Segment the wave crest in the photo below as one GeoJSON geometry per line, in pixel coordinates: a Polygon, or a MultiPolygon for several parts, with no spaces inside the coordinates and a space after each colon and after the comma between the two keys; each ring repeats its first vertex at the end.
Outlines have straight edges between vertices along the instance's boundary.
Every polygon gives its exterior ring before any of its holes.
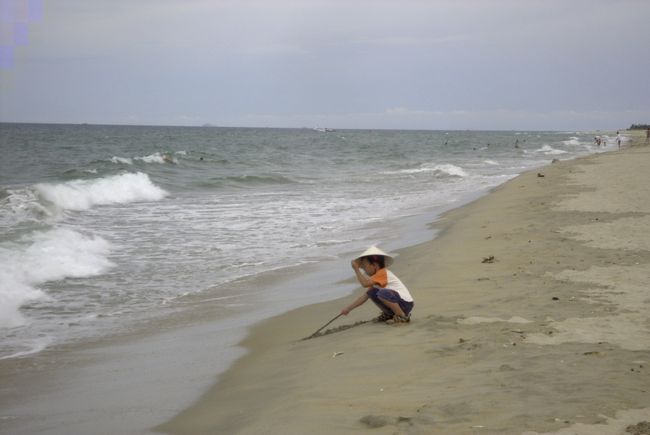
{"type": "Polygon", "coordinates": [[[421,167],[417,168],[407,169],[397,171],[393,171],[385,172],[385,174],[405,174],[407,175],[423,173],[433,173],[437,176],[466,177],[469,175],[464,169],[458,166],[451,164],[437,164],[435,165],[425,165],[421,167]]]}
{"type": "Polygon", "coordinates": [[[568,152],[563,150],[553,148],[549,145],[543,145],[542,147],[534,151],[534,153],[542,153],[548,155],[554,155],[565,154],[568,152]]]}
{"type": "MultiPolygon", "coordinates": [[[[136,157],[132,158],[126,157],[113,156],[109,161],[116,164],[134,165],[134,160],[139,161],[146,163],[166,164],[169,163],[178,163],[178,160],[170,155],[169,153],[163,153],[157,152],[149,155],[136,157]]],[[[187,151],[178,151],[173,154],[180,155],[187,155],[187,151]]]]}
{"type": "Polygon", "coordinates": [[[567,146],[575,146],[580,145],[582,144],[579,139],[578,137],[570,137],[570,139],[568,140],[562,141],[563,144],[567,146]]]}
{"type": "Polygon", "coordinates": [[[153,184],[147,174],[138,172],[118,175],[92,180],[75,180],[60,184],[37,184],[35,188],[40,197],[62,209],[71,210],[87,210],[97,205],[120,204],[143,201],[157,201],[167,196],[167,192],[153,184]]]}

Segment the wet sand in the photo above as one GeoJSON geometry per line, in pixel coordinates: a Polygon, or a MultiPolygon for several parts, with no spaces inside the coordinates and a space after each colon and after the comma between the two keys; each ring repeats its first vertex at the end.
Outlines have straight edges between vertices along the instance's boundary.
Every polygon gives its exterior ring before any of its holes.
{"type": "Polygon", "coordinates": [[[650,233],[650,147],[637,138],[638,145],[620,151],[556,163],[520,176],[471,204],[448,212],[435,225],[441,231],[436,239],[401,251],[392,268],[417,299],[411,324],[401,327],[367,322],[343,329],[378,315],[370,302],[332,323],[333,332],[308,340],[302,340],[339,313],[355,296],[301,308],[261,323],[243,343],[250,352],[231,367],[198,402],[156,430],[174,434],[240,433],[325,434],[520,434],[524,433],[597,434],[645,433],[650,419],[650,233]]]}

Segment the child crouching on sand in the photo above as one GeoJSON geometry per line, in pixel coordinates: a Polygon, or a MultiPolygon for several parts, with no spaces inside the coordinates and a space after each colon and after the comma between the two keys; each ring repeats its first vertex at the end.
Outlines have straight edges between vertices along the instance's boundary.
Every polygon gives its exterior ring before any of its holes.
{"type": "Polygon", "coordinates": [[[382,314],[374,320],[391,324],[402,324],[410,322],[410,314],[414,304],[413,298],[407,288],[387,267],[392,264],[393,258],[379,249],[373,246],[352,261],[352,267],[360,284],[367,289],[353,303],[341,310],[342,314],[347,315],[351,311],[363,304],[370,298],[381,310],[382,314]]]}

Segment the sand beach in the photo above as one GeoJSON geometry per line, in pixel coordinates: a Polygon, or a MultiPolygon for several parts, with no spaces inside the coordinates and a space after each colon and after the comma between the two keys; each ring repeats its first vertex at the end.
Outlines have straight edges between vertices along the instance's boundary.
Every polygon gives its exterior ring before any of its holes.
{"type": "MultiPolygon", "coordinates": [[[[446,213],[433,225],[440,231],[436,239],[400,251],[392,269],[402,278],[416,300],[412,323],[405,326],[364,323],[307,340],[302,340],[334,316],[355,296],[300,308],[257,325],[242,344],[249,352],[234,364],[197,402],[155,431],[173,434],[260,433],[309,434],[604,434],[647,433],[650,416],[650,246],[650,150],[638,132],[628,132],[634,139],[621,151],[556,162],[513,179],[477,201],[446,213]]],[[[368,303],[330,326],[335,328],[368,320],[378,313],[368,303]]]]}

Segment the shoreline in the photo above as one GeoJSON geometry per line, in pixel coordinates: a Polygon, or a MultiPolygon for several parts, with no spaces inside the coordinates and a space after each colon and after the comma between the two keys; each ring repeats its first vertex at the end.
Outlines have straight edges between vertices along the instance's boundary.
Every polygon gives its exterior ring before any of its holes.
{"type": "MultiPolygon", "coordinates": [[[[574,425],[615,426],[619,420],[650,420],[647,398],[650,383],[639,375],[650,365],[650,346],[623,339],[629,335],[650,343],[650,334],[637,317],[624,314],[636,308],[601,289],[620,286],[611,273],[632,275],[625,288],[641,289],[649,277],[637,269],[650,262],[645,236],[630,229],[620,237],[607,235],[621,218],[625,228],[643,224],[644,205],[607,187],[620,182],[611,175],[625,176],[627,194],[642,186],[635,177],[647,180],[638,162],[648,162],[648,148],[634,148],[564,161],[519,175],[474,202],[446,212],[435,224],[439,232],[434,240],[401,250],[393,269],[405,282],[416,298],[413,322],[404,328],[367,324],[311,340],[300,341],[331,318],[353,296],[296,309],[255,326],[241,345],[249,350],[194,405],[156,429],[166,433],[257,433],[276,429],[286,433],[357,433],[372,429],[378,433],[516,433],[557,430],[574,425]],[[631,233],[642,239],[629,256],[620,245],[631,233]],[[403,367],[399,380],[383,376],[387,367],[403,367]],[[592,173],[594,168],[611,170],[604,182],[592,173]],[[589,246],[589,236],[599,233],[601,246],[589,246]],[[618,208],[607,208],[602,199],[617,198],[618,208]],[[495,263],[482,263],[482,259],[494,255],[495,263]],[[636,171],[624,170],[637,164],[636,171]]],[[[331,328],[371,318],[376,312],[368,303],[331,328]]],[[[646,304],[637,293],[627,298],[646,304]]]]}

